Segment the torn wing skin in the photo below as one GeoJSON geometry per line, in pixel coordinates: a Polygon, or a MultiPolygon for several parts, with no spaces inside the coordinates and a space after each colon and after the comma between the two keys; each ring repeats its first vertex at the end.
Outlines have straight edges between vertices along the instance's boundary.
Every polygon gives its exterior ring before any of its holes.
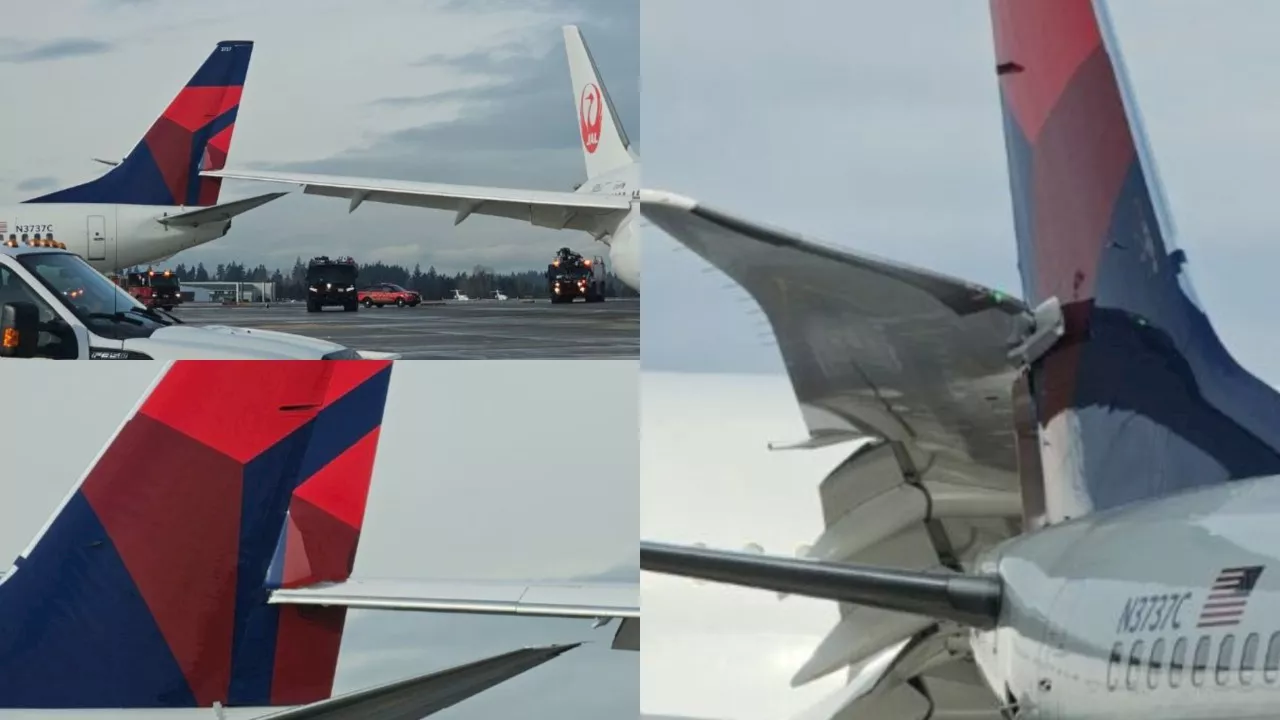
{"type": "Polygon", "coordinates": [[[646,571],[851,603],[956,622],[967,626],[988,629],[995,627],[999,619],[1002,590],[999,578],[948,573],[912,571],[822,562],[648,542],[641,542],[641,568],[646,571]]]}
{"type": "Polygon", "coordinates": [[[1012,319],[1026,311],[1021,301],[977,285],[889,261],[828,247],[699,205],[695,201],[666,192],[641,190],[641,214],[730,277],[752,295],[770,321],[813,442],[869,435],[905,442],[919,466],[940,461],[963,468],[980,467],[987,471],[967,480],[1003,488],[1015,488],[1016,465],[1011,428],[1010,388],[1016,373],[1005,358],[1012,319]]]}
{"type": "Polygon", "coordinates": [[[553,659],[575,648],[579,644],[570,644],[521,649],[432,673],[353,692],[336,697],[262,716],[259,720],[417,720],[444,710],[553,659]]]}
{"type": "Polygon", "coordinates": [[[557,229],[571,229],[597,233],[603,228],[614,227],[630,210],[630,199],[622,196],[567,192],[524,190],[352,177],[292,173],[208,171],[201,176],[301,185],[305,194],[349,199],[351,212],[365,201],[455,211],[455,226],[473,214],[493,216],[526,221],[536,226],[557,229]]]}
{"type": "Polygon", "coordinates": [[[634,583],[597,582],[531,583],[501,582],[460,582],[374,579],[354,579],[346,581],[273,591],[268,600],[270,604],[325,605],[364,609],[454,613],[472,613],[594,619],[598,621],[620,620],[613,644],[614,649],[639,650],[639,586],[634,583]]]}

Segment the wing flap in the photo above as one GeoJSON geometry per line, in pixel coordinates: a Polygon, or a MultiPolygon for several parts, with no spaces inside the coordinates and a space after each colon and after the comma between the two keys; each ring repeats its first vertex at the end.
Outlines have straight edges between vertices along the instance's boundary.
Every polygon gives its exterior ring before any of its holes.
{"type": "Polygon", "coordinates": [[[252,197],[197,209],[173,215],[168,215],[158,219],[162,224],[172,227],[194,227],[206,223],[227,221],[237,216],[266,204],[288,194],[287,192],[273,192],[252,197]]]}
{"type": "Polygon", "coordinates": [[[617,195],[527,190],[322,175],[261,172],[210,171],[202,174],[206,176],[262,182],[302,185],[304,194],[350,199],[352,211],[364,202],[414,206],[456,212],[455,225],[473,214],[527,221],[536,226],[557,229],[573,229],[592,232],[618,214],[625,214],[630,209],[630,198],[617,195]]]}
{"type": "Polygon", "coordinates": [[[261,720],[418,720],[450,707],[551,660],[578,646],[573,644],[521,649],[433,673],[357,691],[306,705],[263,716],[261,720]]]}
{"type": "Polygon", "coordinates": [[[405,580],[361,579],[319,584],[300,588],[275,590],[269,598],[270,604],[319,605],[342,606],[354,608],[434,612],[496,614],[576,618],[636,618],[640,616],[638,584],[597,582],[593,583],[546,583],[460,582],[405,580]]]}

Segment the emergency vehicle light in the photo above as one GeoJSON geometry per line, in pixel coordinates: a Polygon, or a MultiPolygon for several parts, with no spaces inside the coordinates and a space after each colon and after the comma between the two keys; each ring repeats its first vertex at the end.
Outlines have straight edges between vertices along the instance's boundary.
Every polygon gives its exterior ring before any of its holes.
{"type": "Polygon", "coordinates": [[[19,331],[14,328],[6,328],[3,332],[3,337],[0,341],[0,345],[7,349],[15,349],[19,347],[20,336],[19,331]]]}

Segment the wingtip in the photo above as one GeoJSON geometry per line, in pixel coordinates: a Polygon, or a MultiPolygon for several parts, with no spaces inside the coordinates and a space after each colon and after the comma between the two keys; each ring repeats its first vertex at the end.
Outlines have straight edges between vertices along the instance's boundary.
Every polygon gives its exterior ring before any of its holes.
{"type": "Polygon", "coordinates": [[[685,211],[691,211],[698,207],[699,203],[692,198],[672,192],[660,190],[641,189],[639,196],[642,212],[645,205],[649,204],[674,208],[685,211]]]}

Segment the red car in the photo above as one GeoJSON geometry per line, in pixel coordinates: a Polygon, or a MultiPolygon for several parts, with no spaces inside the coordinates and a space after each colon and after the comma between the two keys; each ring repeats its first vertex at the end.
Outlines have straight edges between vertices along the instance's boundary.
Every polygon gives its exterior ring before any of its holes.
{"type": "Polygon", "coordinates": [[[405,289],[395,284],[387,283],[382,283],[358,291],[357,296],[359,302],[364,304],[365,308],[374,307],[382,307],[386,305],[395,305],[399,307],[407,306],[414,307],[421,303],[421,297],[418,292],[405,289]]]}

